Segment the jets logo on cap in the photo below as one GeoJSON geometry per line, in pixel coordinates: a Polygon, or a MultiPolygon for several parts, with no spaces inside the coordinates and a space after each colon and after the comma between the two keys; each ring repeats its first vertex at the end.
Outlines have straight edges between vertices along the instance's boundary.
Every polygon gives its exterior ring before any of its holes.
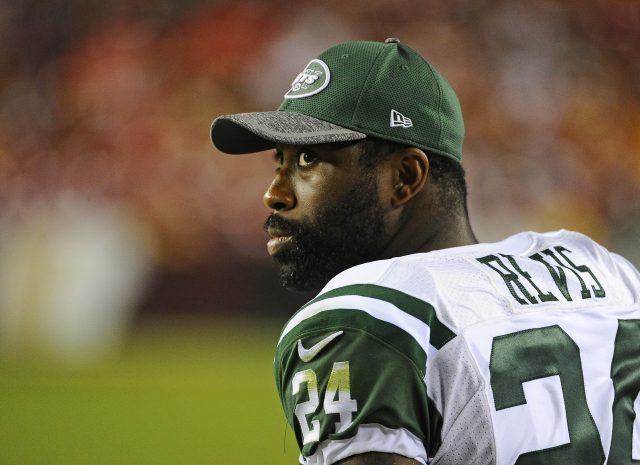
{"type": "Polygon", "coordinates": [[[392,109],[390,115],[390,127],[398,127],[409,128],[413,126],[411,119],[405,116],[396,110],[392,109]]]}
{"type": "Polygon", "coordinates": [[[322,60],[316,59],[312,59],[302,72],[298,74],[291,84],[291,88],[284,96],[285,99],[292,99],[310,96],[318,93],[324,89],[329,83],[330,77],[330,72],[328,66],[322,60]]]}

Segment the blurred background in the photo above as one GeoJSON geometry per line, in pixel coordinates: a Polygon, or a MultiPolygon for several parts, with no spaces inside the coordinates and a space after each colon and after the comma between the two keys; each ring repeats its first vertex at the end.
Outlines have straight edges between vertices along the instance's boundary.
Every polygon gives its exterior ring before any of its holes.
{"type": "Polygon", "coordinates": [[[239,157],[221,156],[209,142],[210,123],[218,114],[274,109],[301,68],[325,48],[345,40],[398,38],[419,51],[448,78],[460,98],[467,130],[463,161],[468,174],[471,219],[481,241],[495,241],[522,230],[574,229],[586,233],[640,266],[640,4],[635,0],[393,0],[204,1],[200,0],[1,0],[0,5],[0,465],[75,464],[296,464],[296,444],[281,415],[271,375],[272,351],[281,325],[308,296],[280,290],[261,227],[268,212],[260,200],[273,171],[271,158],[262,154],[239,157]]]}

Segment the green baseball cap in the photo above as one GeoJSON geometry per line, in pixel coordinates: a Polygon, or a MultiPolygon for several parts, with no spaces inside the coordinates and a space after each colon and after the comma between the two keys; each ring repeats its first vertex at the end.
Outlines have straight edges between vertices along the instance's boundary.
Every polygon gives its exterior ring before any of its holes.
{"type": "Polygon", "coordinates": [[[214,120],[211,129],[211,138],[216,148],[228,154],[243,154],[274,148],[277,143],[299,145],[354,141],[371,136],[412,146],[461,161],[464,126],[458,98],[446,79],[416,51],[393,38],[384,42],[353,41],[340,44],[327,50],[311,61],[293,81],[277,111],[243,113],[220,116],[214,120]]]}

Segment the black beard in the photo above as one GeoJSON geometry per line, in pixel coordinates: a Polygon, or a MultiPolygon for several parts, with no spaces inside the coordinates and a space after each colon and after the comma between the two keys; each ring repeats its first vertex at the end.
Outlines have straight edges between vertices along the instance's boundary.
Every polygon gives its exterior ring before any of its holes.
{"type": "Polygon", "coordinates": [[[290,290],[307,291],[318,291],[332,278],[339,273],[351,267],[379,258],[385,243],[384,210],[381,206],[375,185],[370,181],[364,181],[330,206],[320,208],[314,219],[308,222],[289,221],[276,214],[271,214],[266,220],[264,228],[273,227],[292,237],[290,245],[273,258],[279,266],[280,279],[283,286],[290,290]]]}

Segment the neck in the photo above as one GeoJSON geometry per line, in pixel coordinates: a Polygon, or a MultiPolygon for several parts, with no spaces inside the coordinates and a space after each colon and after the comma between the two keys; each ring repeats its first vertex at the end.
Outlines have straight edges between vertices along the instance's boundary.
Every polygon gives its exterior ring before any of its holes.
{"type": "Polygon", "coordinates": [[[427,225],[409,223],[400,227],[387,244],[381,258],[389,258],[417,253],[427,252],[479,243],[466,217],[457,216],[446,221],[434,221],[427,225]]]}

